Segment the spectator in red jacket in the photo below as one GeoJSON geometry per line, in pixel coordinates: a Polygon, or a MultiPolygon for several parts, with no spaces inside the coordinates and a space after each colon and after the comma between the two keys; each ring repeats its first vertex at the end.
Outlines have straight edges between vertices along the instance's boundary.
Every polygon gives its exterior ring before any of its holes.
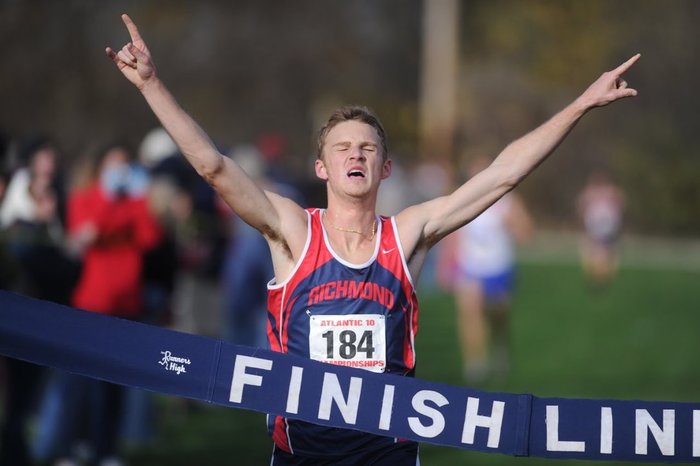
{"type": "Polygon", "coordinates": [[[122,145],[115,144],[106,148],[100,156],[97,178],[86,187],[70,194],[68,208],[68,232],[75,250],[83,253],[83,271],[73,296],[73,305],[86,310],[118,316],[134,318],[138,317],[142,304],[142,263],[144,253],[157,244],[160,234],[156,220],[149,210],[146,198],[148,179],[145,171],[131,163],[132,156],[128,148],[122,145]]]}
{"type": "MultiPolygon", "coordinates": [[[[83,259],[82,271],[72,298],[72,305],[81,309],[131,319],[139,319],[143,306],[143,257],[147,250],[157,245],[161,235],[156,219],[149,210],[147,201],[148,179],[146,172],[132,162],[132,153],[126,145],[113,144],[101,151],[96,171],[87,185],[73,191],[68,198],[68,234],[71,251],[83,259]]],[[[58,459],[57,464],[68,465],[75,464],[72,449],[79,440],[86,440],[96,464],[101,466],[122,464],[119,458],[119,431],[124,395],[124,387],[65,373],[58,373],[50,382],[46,393],[38,435],[36,452],[39,459],[58,459]],[[81,431],[77,421],[86,418],[88,422],[81,431]]]]}

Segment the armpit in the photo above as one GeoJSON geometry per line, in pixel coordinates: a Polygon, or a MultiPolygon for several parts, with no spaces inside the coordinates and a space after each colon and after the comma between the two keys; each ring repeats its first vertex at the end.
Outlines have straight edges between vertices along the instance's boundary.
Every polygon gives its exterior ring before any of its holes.
{"type": "Polygon", "coordinates": [[[290,260],[294,260],[292,252],[290,247],[288,243],[284,237],[279,232],[268,225],[264,225],[260,231],[265,238],[267,238],[270,243],[274,243],[279,245],[281,249],[290,260]]]}

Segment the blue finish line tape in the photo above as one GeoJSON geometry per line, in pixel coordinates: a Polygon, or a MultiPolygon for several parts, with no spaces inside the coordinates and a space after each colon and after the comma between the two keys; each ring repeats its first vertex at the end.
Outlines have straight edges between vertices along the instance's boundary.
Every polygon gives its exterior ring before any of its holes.
{"type": "Polygon", "coordinates": [[[630,401],[542,398],[526,394],[490,393],[410,378],[332,365],[280,353],[228,344],[221,341],[78,310],[0,290],[0,354],[110,382],[232,407],[258,411],[325,425],[465,449],[519,456],[584,459],[677,462],[700,462],[700,403],[630,401]]]}

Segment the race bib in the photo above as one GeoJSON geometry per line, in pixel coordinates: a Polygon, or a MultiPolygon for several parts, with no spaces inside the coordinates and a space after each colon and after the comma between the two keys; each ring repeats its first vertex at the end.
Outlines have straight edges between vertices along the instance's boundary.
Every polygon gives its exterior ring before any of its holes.
{"type": "Polygon", "coordinates": [[[373,314],[363,315],[311,315],[310,320],[309,346],[311,359],[327,363],[364,369],[374,372],[384,372],[386,365],[385,316],[373,314]]]}

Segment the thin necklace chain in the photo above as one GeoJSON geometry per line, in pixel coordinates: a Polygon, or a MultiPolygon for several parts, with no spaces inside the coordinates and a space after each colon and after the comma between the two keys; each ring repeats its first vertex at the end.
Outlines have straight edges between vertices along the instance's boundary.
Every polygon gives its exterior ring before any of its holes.
{"type": "MultiPolygon", "coordinates": [[[[362,231],[354,229],[348,229],[341,227],[339,227],[327,220],[325,221],[333,228],[339,231],[344,232],[358,234],[364,236],[366,234],[362,231]]],[[[375,217],[372,227],[371,233],[368,239],[371,241],[373,240],[376,234],[377,230],[377,221],[375,217]]],[[[324,219],[325,217],[325,211],[324,213],[324,219]]]]}

